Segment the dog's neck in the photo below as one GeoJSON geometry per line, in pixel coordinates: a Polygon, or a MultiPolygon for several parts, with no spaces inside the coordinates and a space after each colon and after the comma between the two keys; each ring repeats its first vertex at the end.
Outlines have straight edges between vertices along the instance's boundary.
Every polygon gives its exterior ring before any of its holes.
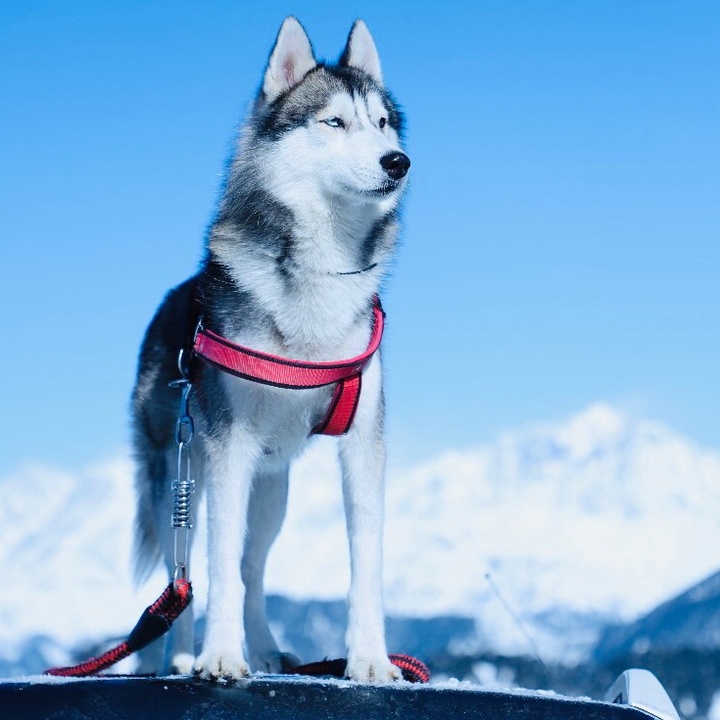
{"type": "Polygon", "coordinates": [[[285,270],[300,277],[310,277],[316,275],[341,276],[345,277],[362,274],[372,266],[383,266],[388,259],[394,244],[394,232],[392,238],[387,238],[389,221],[395,218],[393,213],[390,218],[373,202],[362,202],[340,197],[331,198],[323,197],[321,203],[300,203],[292,209],[296,222],[291,252],[285,259],[285,270]]]}
{"type": "Polygon", "coordinates": [[[376,203],[359,204],[335,198],[333,202],[297,204],[293,209],[265,197],[264,202],[254,202],[253,214],[248,218],[247,208],[234,208],[235,213],[223,212],[210,232],[209,257],[221,265],[238,288],[249,295],[272,320],[277,332],[275,338],[231,338],[238,342],[255,342],[264,345],[263,350],[283,352],[291,356],[318,360],[349,356],[363,347],[372,299],[378,291],[395,242],[396,226],[394,211],[382,215],[376,203]]]}

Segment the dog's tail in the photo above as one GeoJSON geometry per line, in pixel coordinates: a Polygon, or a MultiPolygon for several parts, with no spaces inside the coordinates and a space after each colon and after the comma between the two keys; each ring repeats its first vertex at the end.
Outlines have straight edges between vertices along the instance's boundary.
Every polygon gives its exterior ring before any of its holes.
{"type": "Polygon", "coordinates": [[[137,500],[134,531],[133,563],[132,567],[134,580],[138,586],[148,579],[162,558],[160,539],[157,530],[157,514],[158,510],[156,506],[157,498],[153,488],[153,480],[146,476],[144,467],[139,463],[135,481],[137,500]]]}

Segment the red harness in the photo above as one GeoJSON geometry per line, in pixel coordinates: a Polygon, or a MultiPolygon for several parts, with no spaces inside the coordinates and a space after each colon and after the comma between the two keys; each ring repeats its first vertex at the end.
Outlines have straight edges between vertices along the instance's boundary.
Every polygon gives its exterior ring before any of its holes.
{"type": "Polygon", "coordinates": [[[368,347],[362,354],[347,360],[335,362],[312,362],[289,359],[257,351],[235,344],[211,331],[201,328],[196,335],[194,343],[194,352],[205,361],[233,375],[264,384],[291,389],[307,389],[336,384],[335,391],[324,419],[312,430],[313,434],[342,435],[348,431],[353,421],[360,395],[362,372],[380,345],[384,327],[384,312],[376,295],[373,306],[373,327],[368,347]]]}

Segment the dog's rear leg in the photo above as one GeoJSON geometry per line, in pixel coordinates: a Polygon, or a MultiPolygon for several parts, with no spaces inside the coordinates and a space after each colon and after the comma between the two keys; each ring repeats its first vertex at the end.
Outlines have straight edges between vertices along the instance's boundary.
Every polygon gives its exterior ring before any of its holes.
{"type": "MultiPolygon", "coordinates": [[[[185,675],[191,674],[195,657],[194,640],[194,611],[191,603],[175,621],[169,633],[165,636],[163,669],[171,674],[185,675]]],[[[173,578],[175,567],[174,549],[175,535],[172,523],[173,494],[171,490],[171,484],[177,474],[176,449],[172,448],[167,454],[167,467],[172,478],[168,477],[155,499],[156,524],[168,577],[173,578]]],[[[196,490],[191,499],[191,521],[194,525],[197,521],[197,512],[202,491],[203,464],[201,452],[196,451],[192,456],[192,478],[196,480],[196,490]]],[[[187,576],[192,578],[190,571],[190,557],[194,532],[189,532],[186,565],[187,576]]]]}
{"type": "Polygon", "coordinates": [[[248,513],[248,528],[241,566],[241,573],[245,588],[244,621],[249,662],[253,671],[278,673],[290,666],[300,664],[297,659],[281,653],[269,628],[266,613],[264,590],[264,573],[268,553],[283,523],[287,505],[288,483],[288,466],[271,471],[260,472],[253,482],[248,513]]]}
{"type": "MultiPolygon", "coordinates": [[[[172,510],[173,500],[170,483],[175,479],[177,468],[177,451],[174,447],[166,450],[152,448],[139,455],[136,483],[139,490],[139,503],[136,521],[136,573],[140,579],[148,577],[161,557],[168,577],[172,577],[174,570],[174,532],[172,528],[172,510]]],[[[168,672],[175,674],[187,674],[191,672],[194,654],[193,609],[191,604],[179,617],[168,634],[140,651],[138,673],[145,674],[168,672]]],[[[197,482],[196,492],[192,499],[192,517],[196,518],[202,487],[203,465],[199,447],[192,460],[192,476],[197,482]]],[[[188,541],[192,542],[193,533],[190,533],[188,541]]],[[[188,561],[191,553],[188,546],[188,561]]]]}
{"type": "MultiPolygon", "coordinates": [[[[194,616],[193,607],[191,603],[175,621],[166,640],[165,652],[166,664],[169,674],[186,675],[192,674],[195,657],[194,640],[194,616]]],[[[172,554],[166,561],[169,576],[173,577],[174,569],[172,554]]],[[[188,575],[191,579],[189,556],[186,566],[188,575]]],[[[171,532],[171,543],[175,542],[171,532]]]]}

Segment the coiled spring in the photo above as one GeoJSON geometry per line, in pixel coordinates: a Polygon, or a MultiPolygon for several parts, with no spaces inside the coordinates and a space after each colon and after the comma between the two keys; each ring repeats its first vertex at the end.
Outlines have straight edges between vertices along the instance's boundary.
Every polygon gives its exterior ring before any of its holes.
{"type": "Polygon", "coordinates": [[[174,480],[171,484],[171,489],[173,494],[172,528],[192,528],[191,507],[192,495],[195,490],[195,481],[191,479],[183,479],[181,480],[174,480]]]}

